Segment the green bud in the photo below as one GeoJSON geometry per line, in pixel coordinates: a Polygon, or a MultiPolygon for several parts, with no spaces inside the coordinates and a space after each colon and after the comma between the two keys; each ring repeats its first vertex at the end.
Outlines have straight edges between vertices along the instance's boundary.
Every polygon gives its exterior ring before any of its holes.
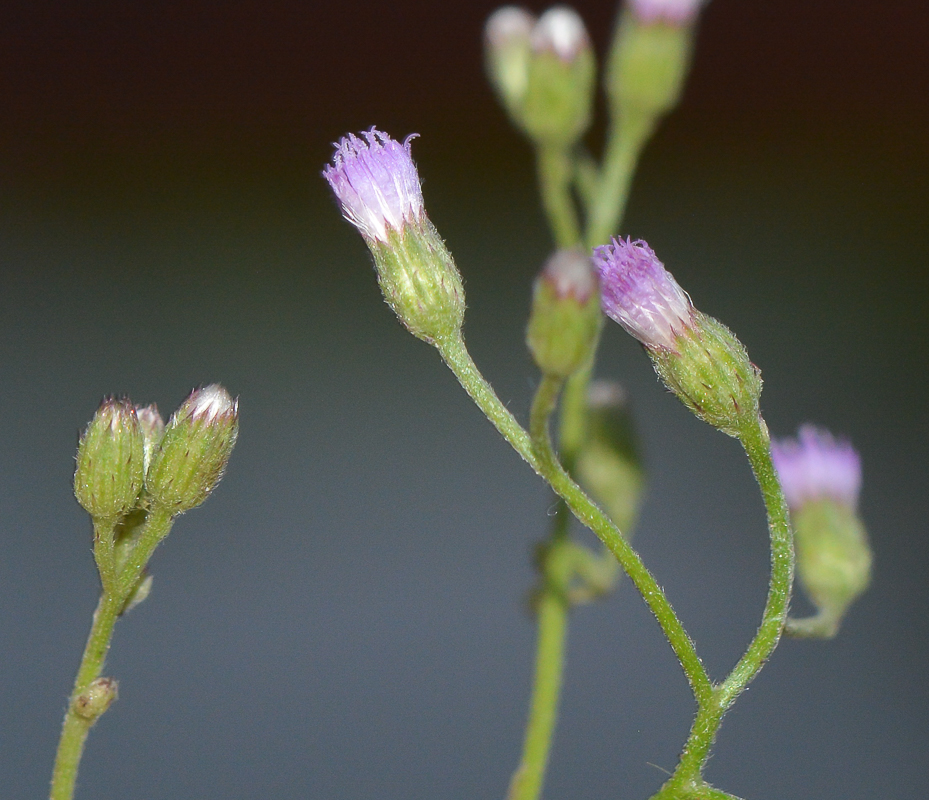
{"type": "Polygon", "coordinates": [[[694,26],[690,24],[676,24],[660,21],[644,21],[627,9],[622,15],[615,36],[607,71],[606,88],[612,104],[622,116],[640,116],[651,119],[664,115],[677,105],[691,61],[694,26]]]}
{"type": "Polygon", "coordinates": [[[129,401],[107,398],[101,405],[82,436],[78,448],[74,484],[75,495],[80,505],[95,518],[115,519],[130,511],[138,499],[143,482],[144,442],[135,410],[129,401]]]}
{"type": "Polygon", "coordinates": [[[566,378],[583,366],[595,347],[602,319],[598,282],[590,258],[575,250],[562,250],[556,252],[547,262],[535,282],[532,309],[526,335],[527,344],[537,365],[543,373],[566,378]]]}
{"type": "Polygon", "coordinates": [[[872,557],[864,525],[852,507],[829,498],[807,503],[792,514],[796,542],[798,575],[805,591],[817,608],[836,621],[841,620],[850,604],[864,592],[870,582],[872,557]]]}
{"type": "Polygon", "coordinates": [[[750,360],[744,347],[730,330],[717,320],[694,309],[691,325],[684,327],[676,337],[674,343],[675,350],[659,347],[646,347],[657,372],[663,381],[696,416],[724,433],[737,437],[746,425],[755,424],[758,417],[762,381],[760,371],[750,360]]]}
{"type": "Polygon", "coordinates": [[[236,441],[238,429],[238,415],[237,404],[223,387],[214,384],[194,391],[172,416],[168,423],[159,447],[154,454],[145,478],[146,488],[154,501],[174,514],[180,514],[202,504],[220,481],[236,441]]]}
{"type": "Polygon", "coordinates": [[[151,404],[147,406],[136,406],[136,412],[144,442],[144,470],[147,471],[154,453],[160,443],[165,431],[165,424],[155,404],[151,404]]]}
{"type": "Polygon", "coordinates": [[[457,335],[463,323],[465,307],[464,289],[460,275],[452,257],[435,228],[426,217],[406,226],[399,231],[389,230],[386,244],[375,240],[368,243],[374,257],[379,284],[385,300],[407,329],[418,338],[431,343],[457,335]]]}
{"type": "Polygon", "coordinates": [[[532,31],[526,90],[523,98],[521,115],[522,125],[529,136],[539,145],[563,147],[573,145],[582,137],[590,125],[596,73],[595,56],[582,20],[573,9],[563,6],[556,6],[542,15],[532,31]]]}
{"type": "Polygon", "coordinates": [[[93,681],[79,694],[72,700],[72,708],[75,714],[93,723],[104,713],[118,696],[118,682],[111,678],[101,677],[93,681]]]}
{"type": "Polygon", "coordinates": [[[521,124],[522,107],[528,84],[531,33],[536,23],[535,17],[524,9],[514,6],[505,6],[498,9],[489,17],[485,26],[485,60],[488,77],[503,105],[516,123],[521,124]]]}
{"type": "Polygon", "coordinates": [[[604,509],[628,540],[637,520],[644,492],[645,475],[633,421],[622,387],[613,382],[599,381],[591,384],[589,391],[588,434],[577,460],[576,470],[581,483],[604,509]]]}

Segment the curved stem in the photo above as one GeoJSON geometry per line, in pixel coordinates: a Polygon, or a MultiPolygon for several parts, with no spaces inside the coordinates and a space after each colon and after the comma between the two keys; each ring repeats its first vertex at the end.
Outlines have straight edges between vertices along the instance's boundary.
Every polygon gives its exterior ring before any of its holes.
{"type": "Polygon", "coordinates": [[[770,439],[765,422],[759,417],[741,431],[739,437],[762,493],[767,513],[771,553],[771,574],[767,600],[758,631],[742,657],[725,680],[713,689],[711,700],[700,706],[674,776],[664,785],[669,794],[659,793],[656,797],[678,797],[673,792],[677,787],[702,784],[701,774],[717,734],[723,716],[760,670],[778,644],[786,623],[794,570],[794,549],[787,505],[770,456],[770,439]]]}
{"type": "Polygon", "coordinates": [[[575,516],[601,539],[612,552],[637,588],[658,622],[683,668],[698,704],[707,703],[712,692],[712,685],[691,641],[657,581],[609,518],[594,504],[564,470],[553,453],[549,437],[539,446],[534,446],[528,435],[502,403],[477,368],[459,335],[436,343],[438,350],[463,387],[504,437],[567,504],[575,516]]]}
{"type": "Polygon", "coordinates": [[[581,236],[577,213],[571,193],[574,176],[573,158],[569,149],[559,146],[540,145],[537,149],[537,165],[540,188],[545,212],[558,249],[577,248],[581,243],[581,236]]]}

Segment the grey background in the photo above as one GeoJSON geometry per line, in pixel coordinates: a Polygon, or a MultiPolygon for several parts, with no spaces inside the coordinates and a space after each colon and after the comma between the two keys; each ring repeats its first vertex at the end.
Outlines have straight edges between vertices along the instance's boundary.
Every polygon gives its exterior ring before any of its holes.
{"type": "MultiPolygon", "coordinates": [[[[77,435],[105,393],[124,393],[170,412],[194,385],[219,380],[241,398],[241,436],[226,478],[205,507],[182,518],[153,560],[153,596],[119,623],[106,672],[120,680],[120,699],[90,734],[78,798],[501,798],[519,753],[534,639],[524,600],[532,581],[530,551],[545,529],[552,496],[481,418],[431,349],[406,334],[381,302],[363,243],[339,216],[318,173],[342,133],[377,124],[399,137],[413,130],[429,213],[458,259],[468,291],[467,340],[504,401],[523,419],[537,376],[521,345],[531,280],[550,247],[534,192],[531,158],[483,86],[478,34],[491,3],[451,12],[425,3],[312,5],[11,4],[4,9],[0,194],[0,798],[36,798],[45,794],[60,722],[98,591],[87,519],[69,493],[77,435]]],[[[707,777],[728,791],[754,799],[914,797],[925,786],[927,737],[926,346],[926,114],[925,9],[919,4],[714,2],[706,12],[688,98],[646,152],[623,232],[647,239],[700,307],[737,331],[765,376],[764,411],[777,436],[810,419],[851,437],[865,460],[862,508],[876,551],[874,583],[834,643],[785,643],[725,721],[707,777]]],[[[762,507],[736,443],[700,424],[662,390],[639,348],[614,325],[606,334],[598,372],[628,386],[646,445],[651,487],[636,540],[718,679],[733,664],[756,627],[766,589],[767,557],[762,507]]],[[[546,797],[647,797],[674,765],[693,713],[685,680],[642,602],[626,583],[614,597],[573,615],[564,697],[546,797]]],[[[602,53],[613,11],[609,3],[580,4],[602,53]]]]}

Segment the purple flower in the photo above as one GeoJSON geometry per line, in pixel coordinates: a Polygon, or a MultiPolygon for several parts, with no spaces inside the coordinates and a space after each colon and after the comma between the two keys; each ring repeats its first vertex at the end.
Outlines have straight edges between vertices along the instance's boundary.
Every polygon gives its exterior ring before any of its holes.
{"type": "Polygon", "coordinates": [[[365,238],[387,243],[389,230],[400,231],[404,225],[417,221],[425,214],[419,176],[411,155],[410,141],[416,134],[409,135],[401,144],[384,133],[373,128],[361,134],[363,139],[351,134],[341,139],[337,144],[332,163],[322,173],[336,194],[344,217],[355,226],[365,238]]]}
{"type": "Polygon", "coordinates": [[[683,25],[689,23],[695,18],[703,4],[703,0],[629,0],[629,7],[634,15],[641,21],[647,23],[653,23],[661,21],[677,25],[683,25]]]}
{"type": "Polygon", "coordinates": [[[860,457],[848,441],[835,439],[828,431],[805,424],[799,429],[798,438],[772,442],[772,457],[789,507],[794,511],[809,502],[826,499],[830,499],[854,509],[857,504],[862,479],[860,457]]]}
{"type": "Polygon", "coordinates": [[[657,258],[653,250],[643,240],[633,241],[613,238],[611,245],[594,248],[594,263],[600,277],[603,311],[647,347],[676,350],[676,337],[694,325],[694,309],[689,297],[657,258]]]}

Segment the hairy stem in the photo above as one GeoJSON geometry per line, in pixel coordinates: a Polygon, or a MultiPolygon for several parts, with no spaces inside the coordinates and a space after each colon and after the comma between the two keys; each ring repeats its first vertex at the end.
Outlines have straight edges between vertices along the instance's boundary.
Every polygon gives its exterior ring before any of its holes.
{"type": "Polygon", "coordinates": [[[502,403],[476,367],[459,335],[436,343],[440,353],[463,387],[504,437],[566,503],[576,517],[599,537],[615,556],[640,593],[657,620],[683,668],[698,704],[707,702],[712,692],[712,685],[693,644],[658,583],[609,517],[595,505],[563,469],[555,456],[549,438],[538,447],[502,403]]]}

